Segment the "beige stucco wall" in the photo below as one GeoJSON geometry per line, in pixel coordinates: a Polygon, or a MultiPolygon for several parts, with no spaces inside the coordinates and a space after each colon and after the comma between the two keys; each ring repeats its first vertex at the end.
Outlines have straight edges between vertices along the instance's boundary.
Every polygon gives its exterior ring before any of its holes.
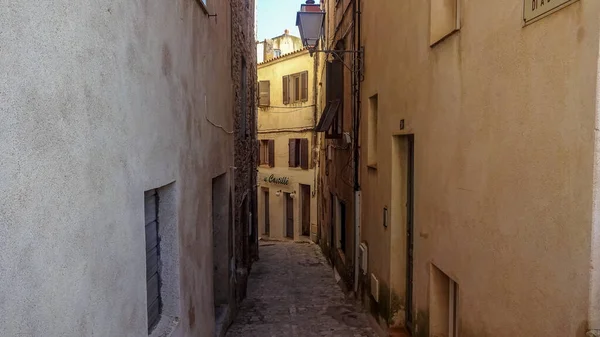
{"type": "MultiPolygon", "coordinates": [[[[398,153],[393,135],[415,134],[415,239],[414,302],[417,312],[418,336],[423,336],[427,323],[429,267],[432,262],[459,283],[459,333],[461,337],[556,336],[584,336],[587,315],[591,207],[592,155],[598,46],[598,14],[600,3],[596,1],[580,1],[531,25],[523,27],[523,0],[470,2],[461,1],[461,30],[431,48],[429,44],[429,5],[428,1],[411,0],[396,2],[363,2],[363,42],[366,46],[365,71],[362,99],[365,117],[369,97],[379,94],[377,170],[361,167],[362,197],[362,239],[370,243],[369,270],[396,287],[397,296],[404,300],[404,261],[403,256],[391,257],[386,246],[401,243],[402,238],[392,241],[393,230],[382,228],[382,208],[389,206],[392,219],[402,219],[403,208],[393,205],[392,181],[397,175],[393,162],[398,153]],[[400,130],[400,119],[405,119],[406,129],[400,130]]],[[[362,118],[362,158],[366,158],[366,118],[362,118]]],[[[403,219],[391,227],[404,228],[403,219]]]]}
{"type": "Polygon", "coordinates": [[[259,226],[261,234],[264,234],[265,217],[264,196],[261,188],[267,188],[270,192],[270,238],[280,239],[285,237],[285,225],[284,216],[285,202],[284,193],[297,192],[294,202],[294,238],[298,240],[301,233],[301,195],[300,184],[309,185],[311,189],[310,205],[311,209],[311,239],[316,240],[317,231],[316,227],[317,219],[316,205],[317,163],[313,149],[316,146],[313,129],[315,125],[315,114],[317,113],[314,96],[314,62],[307,50],[266,62],[258,65],[258,81],[270,81],[270,107],[259,107],[258,114],[258,139],[271,139],[275,141],[275,167],[260,166],[258,179],[259,189],[259,226]],[[283,105],[282,76],[308,71],[308,101],[283,105]],[[289,168],[289,140],[293,138],[307,138],[309,143],[309,169],[289,168]],[[289,185],[279,185],[265,182],[264,178],[273,174],[277,177],[289,177],[289,185]],[[282,191],[280,197],[276,196],[276,191],[282,191]]]}

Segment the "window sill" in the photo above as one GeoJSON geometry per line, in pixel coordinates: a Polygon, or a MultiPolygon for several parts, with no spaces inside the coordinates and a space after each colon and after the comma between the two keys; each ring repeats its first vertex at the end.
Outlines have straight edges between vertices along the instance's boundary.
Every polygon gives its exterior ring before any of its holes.
{"type": "Polygon", "coordinates": [[[176,317],[166,316],[167,315],[162,315],[158,324],[149,336],[152,337],[171,337],[177,329],[180,323],[180,319],[176,317]]]}
{"type": "Polygon", "coordinates": [[[431,41],[430,39],[430,48],[433,48],[440,44],[446,40],[450,37],[460,32],[460,30],[461,29],[457,28],[456,29],[452,31],[440,38],[435,41],[431,41]]]}
{"type": "Polygon", "coordinates": [[[306,171],[310,170],[308,168],[306,169],[299,167],[287,167],[290,169],[296,171],[306,171]]]}
{"type": "Polygon", "coordinates": [[[262,164],[258,166],[260,167],[258,168],[267,168],[265,169],[274,168],[272,167],[267,164],[262,164]]]}

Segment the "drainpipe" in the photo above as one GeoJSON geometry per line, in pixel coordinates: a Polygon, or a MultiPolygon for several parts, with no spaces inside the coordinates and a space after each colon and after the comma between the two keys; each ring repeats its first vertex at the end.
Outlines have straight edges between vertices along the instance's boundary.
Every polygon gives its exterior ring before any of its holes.
{"type": "MultiPolygon", "coordinates": [[[[313,57],[314,61],[313,82],[313,126],[312,145],[312,149],[311,153],[313,160],[313,186],[311,194],[311,199],[316,196],[316,192],[318,187],[317,182],[317,172],[320,168],[316,165],[319,163],[318,140],[318,135],[316,131],[316,127],[318,123],[318,76],[319,58],[318,53],[315,53],[313,57]]],[[[314,235],[318,244],[319,238],[320,239],[318,234],[320,226],[318,219],[319,219],[317,211],[317,233],[314,235]]],[[[309,235],[313,235],[310,232],[312,229],[312,222],[310,226],[309,235]]],[[[318,197],[317,199],[317,206],[318,204],[318,197]]],[[[312,205],[312,199],[311,202],[312,205]]]]}
{"type": "Polygon", "coordinates": [[[354,62],[353,66],[354,74],[353,80],[354,80],[354,125],[354,206],[355,210],[354,219],[354,269],[354,292],[358,293],[359,269],[359,256],[360,234],[361,226],[360,222],[361,218],[360,214],[361,208],[361,191],[359,179],[359,144],[360,116],[361,100],[360,96],[361,92],[361,76],[360,72],[361,64],[361,55],[356,52],[362,50],[361,43],[360,0],[353,0],[354,25],[353,48],[354,52],[353,54],[354,62]]]}
{"type": "MultiPolygon", "coordinates": [[[[592,217],[591,240],[589,293],[588,322],[588,328],[587,337],[600,337],[600,99],[598,92],[600,80],[600,76],[597,74],[596,112],[595,117],[594,144],[594,157],[592,193],[592,217]]],[[[599,65],[597,72],[600,68],[600,58],[598,59],[599,65]]]]}

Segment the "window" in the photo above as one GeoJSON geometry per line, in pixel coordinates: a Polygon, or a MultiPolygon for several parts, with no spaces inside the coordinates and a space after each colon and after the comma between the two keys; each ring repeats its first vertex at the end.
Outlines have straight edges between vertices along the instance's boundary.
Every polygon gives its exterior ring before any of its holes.
{"type": "Polygon", "coordinates": [[[279,49],[274,49],[273,54],[274,52],[274,57],[276,58],[281,56],[281,50],[279,49]]]}
{"type": "Polygon", "coordinates": [[[369,166],[376,167],[377,163],[377,135],[378,121],[377,117],[378,111],[378,97],[379,96],[375,95],[369,98],[368,123],[368,146],[367,163],[369,166]]]}
{"type": "Polygon", "coordinates": [[[274,140],[260,140],[260,152],[259,150],[260,158],[260,165],[266,165],[270,167],[274,167],[275,160],[274,155],[274,140]]]}
{"type": "Polygon", "coordinates": [[[270,106],[270,81],[259,81],[259,106],[263,107],[267,107],[270,106]]]}
{"type": "Polygon", "coordinates": [[[306,101],[308,100],[308,72],[304,70],[304,72],[283,76],[283,103],[288,104],[306,101]]]}
{"type": "Polygon", "coordinates": [[[429,305],[430,309],[430,333],[434,336],[440,336],[457,337],[457,327],[458,299],[459,289],[457,283],[435,265],[430,264],[430,301],[429,305]]]}
{"type": "Polygon", "coordinates": [[[308,143],[308,139],[304,138],[305,139],[289,139],[289,167],[299,167],[303,169],[308,169],[309,164],[308,143]]]}
{"type": "Polygon", "coordinates": [[[158,199],[156,190],[145,191],[145,227],[146,249],[146,272],[147,294],[148,333],[150,334],[159,322],[162,308],[162,300],[160,290],[160,276],[159,272],[160,258],[158,224],[158,199]]]}
{"type": "Polygon", "coordinates": [[[431,0],[430,17],[430,44],[431,46],[435,44],[460,28],[459,11],[459,0],[431,0]]]}
{"type": "Polygon", "coordinates": [[[163,324],[163,320],[171,323],[180,317],[179,280],[179,253],[176,211],[177,210],[175,182],[171,184],[144,192],[144,210],[146,275],[147,309],[147,327],[149,336],[158,336],[167,335],[176,327],[169,324],[163,324]]]}
{"type": "Polygon", "coordinates": [[[344,88],[344,66],[342,62],[338,60],[326,63],[326,99],[327,103],[316,128],[316,132],[325,132],[325,138],[341,138],[343,133],[343,110],[344,88]]]}

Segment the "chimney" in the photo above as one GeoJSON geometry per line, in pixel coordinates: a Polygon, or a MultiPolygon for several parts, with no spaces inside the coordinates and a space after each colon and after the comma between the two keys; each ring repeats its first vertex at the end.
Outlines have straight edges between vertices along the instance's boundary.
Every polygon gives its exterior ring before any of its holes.
{"type": "Polygon", "coordinates": [[[287,29],[285,29],[284,33],[286,34],[284,35],[289,35],[289,30],[287,29]]]}

